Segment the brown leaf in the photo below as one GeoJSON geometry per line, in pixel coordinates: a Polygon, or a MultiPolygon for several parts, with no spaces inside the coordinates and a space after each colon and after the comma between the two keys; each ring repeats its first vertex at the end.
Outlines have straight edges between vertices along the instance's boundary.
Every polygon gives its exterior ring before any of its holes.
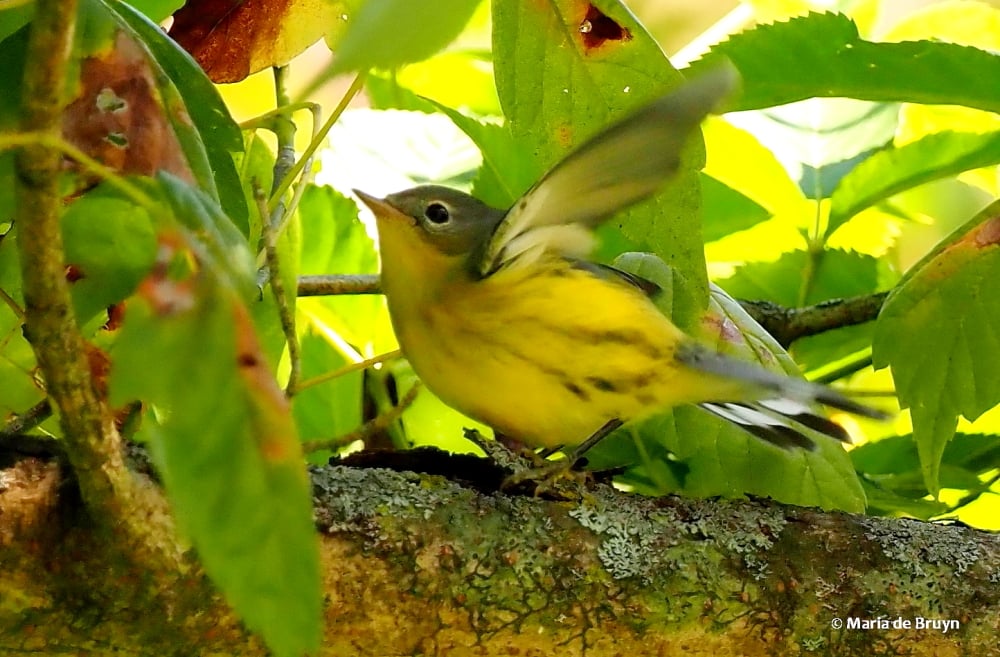
{"type": "Polygon", "coordinates": [[[322,37],[343,29],[348,15],[347,3],[328,0],[191,0],[174,15],[174,22],[169,31],[170,35],[197,60],[211,80],[217,83],[237,82],[256,72],[272,66],[284,65],[322,37]]]}
{"type": "Polygon", "coordinates": [[[118,32],[111,50],[94,54],[81,61],[80,93],[64,112],[62,126],[64,137],[88,155],[122,174],[151,175],[161,170],[167,171],[188,182],[195,182],[181,146],[166,114],[146,52],[124,32],[118,32]]]}

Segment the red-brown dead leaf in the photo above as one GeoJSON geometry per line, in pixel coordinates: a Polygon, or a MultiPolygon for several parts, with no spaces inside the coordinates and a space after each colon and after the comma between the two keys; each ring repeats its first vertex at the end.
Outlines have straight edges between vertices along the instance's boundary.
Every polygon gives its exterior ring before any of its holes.
{"type": "Polygon", "coordinates": [[[127,174],[152,175],[161,170],[167,171],[190,183],[194,180],[181,146],[166,114],[146,52],[121,30],[116,36],[113,48],[83,59],[81,63],[80,93],[63,114],[62,128],[64,137],[88,155],[120,173],[127,174]]]}
{"type": "Polygon", "coordinates": [[[212,81],[218,83],[238,82],[251,74],[269,67],[284,65],[330,31],[343,27],[347,13],[342,3],[325,0],[190,0],[174,16],[174,22],[168,34],[195,58],[212,81]]]}

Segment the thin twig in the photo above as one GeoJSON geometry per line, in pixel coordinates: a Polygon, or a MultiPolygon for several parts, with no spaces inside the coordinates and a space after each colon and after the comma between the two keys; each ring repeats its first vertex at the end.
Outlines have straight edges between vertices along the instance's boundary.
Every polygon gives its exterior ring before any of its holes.
{"type": "Polygon", "coordinates": [[[380,277],[376,275],[313,275],[299,277],[297,297],[316,296],[381,294],[380,277]]]}
{"type": "MultiPolygon", "coordinates": [[[[270,288],[275,300],[282,329],[288,348],[290,363],[290,371],[285,390],[286,396],[291,397],[297,388],[301,370],[301,358],[294,311],[291,307],[280,272],[280,264],[276,244],[277,240],[272,221],[265,220],[262,224],[264,248],[267,258],[267,265],[270,272],[270,288]]],[[[267,197],[256,180],[252,182],[254,198],[262,215],[267,212],[267,197]]]]}
{"type": "Polygon", "coordinates": [[[364,441],[373,435],[386,429],[399,418],[402,414],[413,402],[422,387],[421,383],[416,383],[404,396],[397,405],[367,422],[356,430],[329,440],[316,440],[303,443],[303,451],[308,454],[321,450],[337,450],[356,441],[364,441]]]}
{"type": "Polygon", "coordinates": [[[402,355],[400,350],[395,350],[368,359],[349,364],[332,372],[326,373],[306,380],[300,383],[294,391],[296,393],[301,391],[340,377],[353,372],[366,369],[380,363],[398,358],[402,355]]]}
{"type": "Polygon", "coordinates": [[[331,115],[318,131],[304,152],[303,156],[287,174],[272,194],[269,207],[275,208],[284,194],[290,188],[293,182],[302,172],[322,143],[329,131],[346,109],[355,96],[360,92],[364,84],[365,74],[361,73],[356,77],[340,102],[331,115]]]}
{"type": "Polygon", "coordinates": [[[157,211],[159,207],[155,201],[138,187],[132,184],[115,170],[106,166],[63,139],[60,135],[37,132],[22,132],[17,134],[0,134],[0,151],[16,147],[37,146],[55,150],[80,165],[83,170],[114,187],[134,203],[152,212],[157,211]]]}
{"type": "Polygon", "coordinates": [[[38,426],[52,415],[52,408],[48,398],[36,404],[23,413],[16,415],[0,429],[0,438],[7,436],[26,433],[38,426]]]}
{"type": "Polygon", "coordinates": [[[308,101],[292,103],[281,107],[276,108],[239,124],[240,129],[244,131],[263,129],[273,130],[273,120],[277,117],[302,110],[308,110],[314,114],[320,107],[317,103],[308,101]]]}

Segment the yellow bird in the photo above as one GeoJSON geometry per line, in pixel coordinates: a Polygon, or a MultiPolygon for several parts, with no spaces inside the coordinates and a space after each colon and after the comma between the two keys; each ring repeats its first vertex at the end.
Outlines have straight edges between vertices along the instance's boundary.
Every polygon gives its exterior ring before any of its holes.
{"type": "Polygon", "coordinates": [[[380,199],[355,191],[375,215],[380,238],[382,285],[400,347],[423,382],[448,405],[531,447],[553,448],[589,445],[602,428],[693,402],[780,447],[814,447],[809,428],[845,441],[844,429],[811,411],[815,402],[875,418],[883,415],[830,389],[718,354],[683,334],[650,300],[641,279],[586,260],[592,244],[592,229],[610,215],[654,194],[679,168],[681,150],[707,114],[736,86],[736,72],[728,67],[689,82],[586,142],[549,172],[507,211],[493,208],[464,193],[439,186],[421,186],[380,199]]]}

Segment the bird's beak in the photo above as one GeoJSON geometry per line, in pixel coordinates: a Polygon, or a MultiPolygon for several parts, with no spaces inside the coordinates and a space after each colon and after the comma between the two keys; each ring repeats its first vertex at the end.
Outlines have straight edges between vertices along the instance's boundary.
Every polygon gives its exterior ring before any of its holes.
{"type": "Polygon", "coordinates": [[[399,212],[384,200],[370,195],[357,189],[352,189],[353,193],[376,215],[376,217],[388,215],[399,212]]]}

